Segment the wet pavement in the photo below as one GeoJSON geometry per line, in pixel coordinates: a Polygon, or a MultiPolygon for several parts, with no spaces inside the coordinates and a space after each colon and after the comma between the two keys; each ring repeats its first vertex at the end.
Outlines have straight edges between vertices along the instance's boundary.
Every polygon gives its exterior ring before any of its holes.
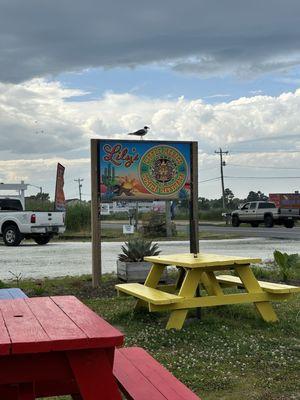
{"type": "MultiPolygon", "coordinates": [[[[13,278],[13,274],[17,275],[21,274],[23,278],[37,278],[87,274],[91,273],[91,242],[52,242],[45,246],[40,246],[26,242],[18,247],[7,247],[0,243],[0,279],[5,280],[13,278]]],[[[261,238],[248,238],[246,239],[214,240],[206,240],[200,241],[200,251],[210,253],[251,257],[259,257],[265,260],[272,259],[272,254],[275,249],[289,253],[300,253],[300,240],[288,240],[261,238]]],[[[102,265],[103,273],[112,272],[116,272],[116,261],[118,253],[121,251],[122,242],[104,242],[102,245],[102,265]]],[[[163,254],[178,253],[189,252],[189,242],[185,241],[174,241],[170,242],[159,242],[160,248],[163,254]]]]}

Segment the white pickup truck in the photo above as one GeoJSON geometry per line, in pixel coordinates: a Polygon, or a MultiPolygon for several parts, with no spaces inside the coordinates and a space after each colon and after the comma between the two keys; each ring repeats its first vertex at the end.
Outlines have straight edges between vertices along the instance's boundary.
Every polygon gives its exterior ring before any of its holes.
{"type": "Polygon", "coordinates": [[[234,210],[231,214],[232,226],[237,227],[242,223],[250,223],[252,227],[258,227],[259,224],[263,224],[267,227],[272,227],[276,224],[279,225],[283,225],[288,228],[293,228],[295,224],[295,221],[300,220],[300,209],[294,208],[276,208],[275,203],[271,202],[257,201],[252,202],[248,202],[242,205],[238,210],[234,210]]]}
{"type": "Polygon", "coordinates": [[[0,233],[6,246],[18,246],[23,239],[28,239],[32,238],[38,245],[46,245],[53,236],[65,232],[65,227],[64,223],[65,215],[63,212],[42,212],[24,211],[21,201],[17,199],[5,198],[0,198],[0,233]]]}

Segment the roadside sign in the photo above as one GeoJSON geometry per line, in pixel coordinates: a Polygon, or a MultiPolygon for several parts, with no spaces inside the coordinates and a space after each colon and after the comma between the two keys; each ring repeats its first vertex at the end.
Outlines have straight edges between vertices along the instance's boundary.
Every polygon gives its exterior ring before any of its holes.
{"type": "Polygon", "coordinates": [[[110,213],[109,204],[107,203],[101,203],[100,206],[100,211],[101,215],[110,215],[110,213]]]}
{"type": "Polygon", "coordinates": [[[132,225],[123,225],[123,234],[133,234],[134,232],[134,226],[132,225]]]}

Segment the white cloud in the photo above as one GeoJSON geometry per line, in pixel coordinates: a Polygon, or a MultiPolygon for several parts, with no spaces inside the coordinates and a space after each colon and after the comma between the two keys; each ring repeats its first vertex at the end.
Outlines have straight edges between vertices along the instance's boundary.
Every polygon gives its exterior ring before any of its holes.
{"type": "MultiPolygon", "coordinates": [[[[218,168],[218,159],[213,153],[215,149],[221,147],[232,152],[235,163],[287,166],[300,165],[300,88],[293,93],[282,93],[279,97],[263,96],[243,97],[237,100],[215,104],[207,104],[202,100],[189,100],[182,97],[175,99],[148,98],[129,93],[118,94],[109,92],[97,100],[76,102],[69,101],[71,96],[82,95],[80,91],[67,89],[57,82],[47,82],[43,80],[34,80],[19,84],[1,84],[0,92],[0,178],[6,182],[24,179],[40,186],[45,182],[54,187],[56,161],[67,164],[70,178],[67,188],[73,196],[77,191],[72,179],[84,175],[86,187],[89,187],[89,138],[96,137],[127,138],[126,133],[148,124],[151,128],[147,138],[161,140],[198,140],[201,151],[199,162],[200,168],[206,167],[204,177],[213,175],[207,168],[218,168]],[[37,127],[41,129],[44,133],[36,133],[37,127]],[[298,151],[294,153],[287,153],[288,149],[298,151]],[[251,152],[247,154],[240,151],[251,152]]],[[[294,185],[299,185],[295,179],[294,185]]]]}

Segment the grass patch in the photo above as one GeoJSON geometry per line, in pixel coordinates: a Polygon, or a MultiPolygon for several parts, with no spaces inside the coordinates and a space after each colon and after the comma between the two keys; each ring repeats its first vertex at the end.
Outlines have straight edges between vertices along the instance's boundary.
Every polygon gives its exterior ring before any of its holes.
{"type": "MultiPolygon", "coordinates": [[[[168,314],[149,313],[145,311],[133,313],[134,300],[129,297],[116,297],[114,286],[117,282],[116,275],[104,275],[99,289],[91,289],[91,276],[86,275],[79,277],[69,277],[41,280],[20,280],[17,285],[30,296],[72,294],[78,297],[92,309],[126,334],[125,346],[140,346],[144,348],[183,382],[198,394],[204,400],[220,399],[225,400],[277,400],[300,399],[299,365],[300,325],[299,297],[293,297],[291,301],[273,304],[281,322],[271,324],[266,323],[256,314],[254,305],[237,305],[202,309],[202,320],[194,319],[195,313],[191,312],[190,317],[181,331],[165,331],[168,314]]],[[[67,396],[56,398],[62,400],[71,399],[67,396]]],[[[13,281],[9,283],[10,287],[14,285],[13,281]]]]}

